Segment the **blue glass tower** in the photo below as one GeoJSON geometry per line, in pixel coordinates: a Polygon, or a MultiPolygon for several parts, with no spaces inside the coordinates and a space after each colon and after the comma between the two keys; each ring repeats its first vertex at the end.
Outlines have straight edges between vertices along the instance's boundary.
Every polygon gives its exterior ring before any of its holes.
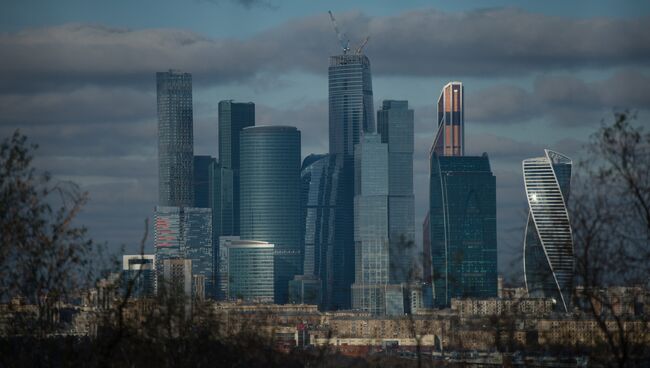
{"type": "Polygon", "coordinates": [[[526,191],[529,207],[528,221],[525,233],[524,250],[524,272],[528,296],[552,298],[556,300],[558,309],[565,312],[569,310],[572,289],[574,265],[572,233],[567,209],[567,205],[570,189],[572,161],[567,157],[559,153],[549,150],[545,150],[545,156],[523,160],[522,164],[526,191]]]}
{"type": "Polygon", "coordinates": [[[376,134],[367,134],[362,137],[362,142],[356,146],[355,157],[354,235],[355,245],[355,281],[352,287],[352,308],[376,314],[384,314],[386,310],[386,301],[385,297],[386,287],[389,281],[389,172],[388,145],[381,142],[381,137],[376,134]]]}
{"type": "Polygon", "coordinates": [[[192,206],[194,198],[192,181],[193,177],[193,119],[192,96],[192,81],[191,74],[171,70],[167,72],[160,72],[156,73],[157,81],[158,138],[159,188],[159,198],[158,205],[163,206],[192,206]]]}
{"type": "Polygon", "coordinates": [[[222,222],[232,222],[232,231],[228,233],[226,228],[222,228],[223,232],[218,235],[238,235],[240,230],[239,220],[240,202],[240,186],[239,182],[240,158],[240,134],[242,129],[255,125],[255,104],[251,102],[241,103],[226,100],[219,102],[218,110],[219,116],[218,128],[219,132],[219,163],[222,169],[231,170],[232,174],[227,174],[222,177],[221,184],[222,188],[227,192],[232,194],[232,212],[226,211],[222,211],[221,216],[231,216],[231,219],[223,219],[222,222]]]}
{"type": "Polygon", "coordinates": [[[414,281],[419,278],[419,268],[414,266],[415,259],[421,259],[414,245],[415,233],[413,179],[414,123],[414,115],[413,110],[408,108],[408,101],[385,100],[382,105],[382,109],[377,112],[377,127],[382,143],[386,143],[388,147],[388,205],[389,217],[388,221],[390,244],[390,283],[396,284],[414,281]]]}
{"type": "Polygon", "coordinates": [[[451,298],[488,298],[497,296],[497,252],[496,229],[496,179],[491,170],[487,153],[480,156],[439,156],[434,150],[431,154],[430,165],[430,200],[429,213],[431,254],[434,290],[434,306],[441,308],[450,306],[451,298]]]}
{"type": "Polygon", "coordinates": [[[198,155],[200,156],[194,156],[193,163],[193,175],[194,197],[194,202],[193,207],[200,208],[210,208],[209,193],[210,188],[209,181],[209,171],[214,159],[210,156],[198,155]]]}
{"type": "Polygon", "coordinates": [[[338,177],[335,196],[336,210],[333,236],[335,240],[331,254],[332,283],[330,309],[346,309],[351,307],[350,288],[354,280],[354,239],[353,220],[354,204],[354,149],[364,132],[373,132],[375,128],[372,85],[369,59],[364,55],[359,53],[351,54],[345,53],[341,55],[331,56],[328,70],[329,106],[329,153],[337,156],[337,169],[338,177]]]}
{"type": "Polygon", "coordinates": [[[241,193],[240,230],[241,239],[265,241],[275,245],[274,273],[275,281],[275,302],[281,304],[286,303],[288,299],[288,283],[296,275],[302,274],[303,259],[302,254],[302,226],[300,203],[300,166],[301,144],[300,132],[294,127],[284,126],[259,126],[244,128],[241,133],[241,142],[240,189],[241,193]]]}

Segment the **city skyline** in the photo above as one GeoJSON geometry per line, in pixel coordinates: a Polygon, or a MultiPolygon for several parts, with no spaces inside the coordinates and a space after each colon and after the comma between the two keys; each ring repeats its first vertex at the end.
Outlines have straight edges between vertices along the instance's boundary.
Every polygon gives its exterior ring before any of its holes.
{"type": "MultiPolygon", "coordinates": [[[[473,155],[488,151],[498,180],[500,255],[521,255],[521,229],[527,220],[519,215],[526,207],[519,162],[548,147],[578,158],[576,151],[589,131],[616,106],[638,105],[642,116],[648,108],[644,46],[634,43],[643,37],[627,37],[628,42],[615,42],[622,33],[641,35],[638,24],[648,13],[645,8],[613,6],[614,2],[602,2],[588,8],[573,4],[568,7],[552,2],[544,6],[521,4],[514,10],[503,2],[490,2],[497,7],[491,11],[475,8],[475,4],[455,5],[434,4],[432,9],[414,10],[401,5],[366,7],[360,2],[360,13],[351,12],[351,6],[332,7],[342,28],[347,31],[354,45],[366,35],[372,36],[365,51],[373,62],[374,105],[383,99],[408,99],[415,112],[416,145],[414,168],[416,226],[422,223],[426,198],[426,154],[433,136],[434,102],[442,86],[450,80],[462,80],[465,86],[466,125],[472,127],[465,140],[473,155]],[[489,22],[490,17],[511,26],[535,20],[534,34],[552,25],[569,31],[563,38],[550,31],[545,37],[560,50],[567,50],[561,38],[585,42],[598,64],[580,53],[569,61],[562,52],[555,52],[551,62],[541,63],[532,58],[533,48],[521,47],[518,55],[505,56],[497,46],[490,51],[469,48],[470,41],[482,39],[478,33],[467,39],[458,31],[457,48],[451,49],[435,39],[414,47],[392,24],[402,24],[409,30],[414,19],[424,20],[429,27],[444,27],[453,18],[466,27],[493,27],[505,44],[527,46],[528,34],[511,34],[489,22]],[[604,17],[605,34],[593,36],[594,16],[604,17]],[[456,62],[455,66],[424,52],[434,48],[456,62]],[[607,51],[587,42],[592,37],[601,39],[605,45],[619,45],[607,51]],[[415,57],[402,57],[402,52],[414,53],[415,57]],[[471,59],[481,60],[481,65],[469,63],[471,59]],[[365,31],[372,21],[374,32],[365,31]],[[390,44],[403,45],[399,52],[390,44]]],[[[152,73],[174,67],[194,74],[195,154],[217,156],[215,124],[217,100],[257,101],[259,122],[295,124],[303,133],[303,155],[327,152],[327,117],[323,102],[326,98],[324,68],[328,56],[336,53],[338,45],[327,16],[327,9],[304,5],[289,13],[286,5],[279,5],[277,20],[258,23],[241,35],[243,45],[259,46],[260,30],[264,28],[268,43],[279,38],[285,28],[302,37],[317,40],[314,47],[306,45],[291,60],[276,54],[262,54],[275,73],[260,72],[259,64],[241,64],[239,71],[210,52],[191,55],[223,68],[219,75],[201,63],[187,63],[174,51],[165,59],[169,62],[143,67],[141,61],[115,64],[109,56],[100,61],[87,56],[65,64],[75,66],[73,72],[54,62],[49,69],[44,67],[54,52],[34,53],[33,63],[17,63],[9,48],[7,89],[22,79],[26,105],[9,103],[19,97],[6,93],[2,96],[7,108],[3,128],[20,126],[41,145],[38,160],[58,178],[75,180],[91,193],[91,201],[81,217],[97,240],[108,240],[114,249],[123,243],[133,251],[142,234],[141,220],[150,216],[155,202],[156,172],[146,167],[155,166],[155,91],[151,88],[152,73]],[[69,88],[64,96],[56,89],[37,90],[24,73],[34,69],[46,87],[54,76],[67,75],[69,88]],[[35,117],[28,106],[46,106],[45,114],[35,117]],[[104,75],[89,66],[103,67],[104,75]]],[[[34,15],[34,21],[23,16],[19,5],[8,10],[17,20],[3,24],[8,33],[2,42],[21,48],[30,39],[74,55],[81,41],[93,34],[100,49],[111,36],[117,48],[108,54],[123,57],[135,42],[152,41],[179,34],[177,29],[164,33],[152,19],[146,24],[133,18],[115,23],[123,5],[117,4],[115,11],[100,14],[82,10],[75,20],[61,13],[34,15]],[[104,26],[64,25],[72,20],[97,22],[104,26]],[[60,37],[44,36],[45,29],[60,37]]],[[[187,30],[192,41],[196,33],[207,35],[205,50],[215,48],[211,39],[242,30],[220,28],[205,33],[207,23],[197,27],[179,17],[171,26],[187,30]]],[[[255,7],[238,11],[265,20],[272,10],[255,7]]],[[[189,5],[189,13],[215,8],[204,5],[189,5]]],[[[146,42],[136,54],[149,61],[146,42]]],[[[234,60],[246,60],[239,49],[231,50],[234,60]]],[[[512,262],[517,274],[522,275],[521,262],[512,262]]],[[[448,41],[457,39],[439,32],[431,32],[448,41]]],[[[550,51],[543,48],[538,53],[549,56],[550,51]]],[[[169,11],[169,4],[157,11],[169,11]]]]}

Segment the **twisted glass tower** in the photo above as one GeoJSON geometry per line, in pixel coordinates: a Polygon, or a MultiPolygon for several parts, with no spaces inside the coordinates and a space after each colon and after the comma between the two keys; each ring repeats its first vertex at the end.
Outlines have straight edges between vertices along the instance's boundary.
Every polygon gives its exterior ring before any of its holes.
{"type": "Polygon", "coordinates": [[[524,271],[527,290],[531,297],[543,297],[556,299],[559,310],[568,311],[572,286],[574,265],[572,233],[566,206],[569,194],[572,162],[569,158],[559,153],[549,150],[545,150],[545,156],[527,159],[522,162],[525,187],[529,206],[529,215],[525,232],[524,249],[524,271]]]}

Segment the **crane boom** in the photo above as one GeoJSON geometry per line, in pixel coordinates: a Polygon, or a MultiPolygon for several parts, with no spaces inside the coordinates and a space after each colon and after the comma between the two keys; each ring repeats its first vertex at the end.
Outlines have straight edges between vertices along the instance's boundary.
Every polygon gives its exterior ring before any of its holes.
{"type": "Polygon", "coordinates": [[[355,51],[355,54],[359,55],[361,54],[363,49],[366,45],[369,40],[370,37],[368,35],[363,41],[357,48],[355,51]]]}
{"type": "Polygon", "coordinates": [[[349,51],[349,40],[344,40],[343,35],[340,31],[337,23],[331,11],[328,11],[330,18],[330,19],[332,23],[341,47],[342,47],[344,55],[345,54],[349,51]]]}

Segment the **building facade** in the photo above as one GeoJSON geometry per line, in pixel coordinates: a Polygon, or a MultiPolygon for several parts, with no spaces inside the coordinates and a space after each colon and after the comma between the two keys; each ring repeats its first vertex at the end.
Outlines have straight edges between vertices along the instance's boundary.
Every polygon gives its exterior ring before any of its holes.
{"type": "Polygon", "coordinates": [[[461,82],[451,82],[444,86],[439,97],[437,105],[437,129],[434,141],[433,150],[440,156],[464,156],[464,89],[461,82]]]}
{"type": "Polygon", "coordinates": [[[355,242],[355,282],[352,286],[352,305],[353,309],[369,312],[373,314],[384,314],[386,310],[385,287],[389,282],[390,264],[389,245],[389,179],[388,145],[381,142],[381,135],[367,133],[362,138],[362,142],[356,145],[355,156],[354,238],[355,242]]]}
{"type": "Polygon", "coordinates": [[[156,73],[157,81],[158,138],[159,188],[159,195],[158,206],[176,206],[180,207],[193,205],[194,197],[192,180],[193,176],[193,118],[192,95],[192,74],[171,70],[167,72],[160,72],[156,73]]]}
{"type": "MultiPolygon", "coordinates": [[[[231,170],[232,181],[229,181],[230,175],[222,176],[221,184],[228,193],[232,192],[232,217],[221,221],[232,222],[232,232],[219,235],[239,235],[239,221],[240,199],[239,189],[240,149],[240,136],[242,129],[255,125],[255,104],[251,102],[240,103],[229,100],[219,101],[218,111],[219,115],[218,127],[219,131],[219,163],[223,169],[231,170]]],[[[222,212],[221,215],[226,216],[230,212],[222,212]]]]}
{"type": "Polygon", "coordinates": [[[408,107],[408,101],[384,100],[381,109],[377,113],[377,129],[383,143],[388,144],[388,211],[389,217],[388,221],[390,244],[390,284],[410,282],[421,279],[421,272],[414,262],[422,256],[415,247],[415,225],[413,183],[414,122],[414,111],[408,107]]]}
{"type": "Polygon", "coordinates": [[[194,156],[193,161],[193,173],[194,201],[192,207],[199,208],[209,208],[211,207],[209,199],[210,197],[209,193],[210,189],[209,174],[211,165],[216,160],[210,156],[204,155],[200,155],[198,156],[194,156]]]}
{"type": "Polygon", "coordinates": [[[430,192],[429,214],[432,270],[433,276],[434,306],[439,308],[450,307],[451,298],[489,298],[497,296],[497,251],[496,228],[496,180],[491,170],[487,153],[480,156],[440,156],[432,151],[430,166],[430,192]]]}
{"type": "Polygon", "coordinates": [[[151,297],[155,294],[155,255],[149,254],[138,254],[136,255],[123,255],[122,279],[124,283],[123,288],[131,288],[131,294],[134,298],[151,297]]]}
{"type": "Polygon", "coordinates": [[[273,303],[274,299],[274,245],[263,241],[240,240],[236,237],[222,237],[220,244],[220,264],[221,283],[220,287],[223,291],[226,300],[241,300],[251,302],[273,303]]]}
{"type": "Polygon", "coordinates": [[[338,181],[335,195],[336,211],[334,227],[335,240],[331,254],[332,270],[330,294],[323,294],[328,309],[347,309],[351,307],[350,288],[355,279],[354,232],[353,216],[354,210],[354,150],[364,132],[374,132],[375,128],[370,60],[363,54],[345,54],[330,57],[328,73],[329,137],[329,153],[336,156],[338,181]]]}
{"type": "Polygon", "coordinates": [[[268,242],[275,245],[274,278],[275,303],[284,303],[288,302],[288,283],[296,275],[303,274],[303,249],[300,195],[300,167],[301,143],[300,132],[295,127],[283,126],[259,126],[244,128],[241,133],[241,144],[240,189],[241,193],[240,228],[241,238],[268,242]]]}
{"type": "Polygon", "coordinates": [[[560,310],[568,312],[572,292],[574,263],[572,234],[567,207],[570,188],[572,162],[569,158],[559,153],[549,150],[545,150],[545,156],[527,159],[522,162],[525,187],[529,206],[529,215],[525,232],[524,251],[524,270],[526,286],[529,296],[551,298],[555,299],[560,310]]]}
{"type": "Polygon", "coordinates": [[[215,292],[216,280],[214,274],[215,269],[212,242],[212,225],[211,212],[210,208],[174,207],[157,206],[155,211],[154,234],[154,243],[156,255],[157,282],[162,276],[164,260],[181,259],[191,260],[191,275],[202,275],[205,281],[204,288],[208,297],[212,297],[215,292]]]}

